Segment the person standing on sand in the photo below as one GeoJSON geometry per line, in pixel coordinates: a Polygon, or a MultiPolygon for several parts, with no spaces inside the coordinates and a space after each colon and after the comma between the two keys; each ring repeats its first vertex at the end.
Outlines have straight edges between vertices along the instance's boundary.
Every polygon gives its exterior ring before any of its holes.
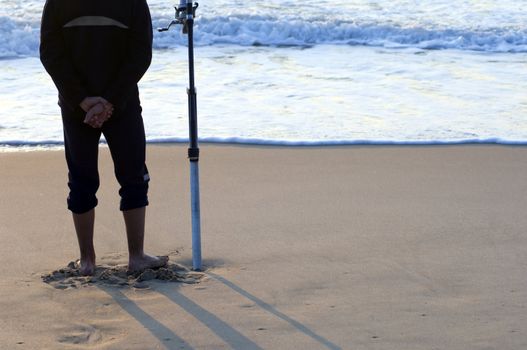
{"type": "Polygon", "coordinates": [[[63,123],[65,152],[68,169],[69,187],[68,208],[72,213],[80,250],[80,272],[84,275],[93,274],[95,269],[95,253],[93,243],[95,208],[98,202],[96,196],[99,185],[98,163],[98,147],[101,134],[105,136],[113,159],[116,177],[121,187],[119,193],[121,197],[120,209],[123,213],[128,241],[129,259],[128,270],[134,271],[165,266],[168,259],[145,254],[143,250],[145,221],[149,176],[145,161],[145,135],[137,84],[150,65],[152,54],[152,27],[149,9],[146,0],[46,0],[42,17],[40,51],[41,62],[57,87],[63,123]]]}

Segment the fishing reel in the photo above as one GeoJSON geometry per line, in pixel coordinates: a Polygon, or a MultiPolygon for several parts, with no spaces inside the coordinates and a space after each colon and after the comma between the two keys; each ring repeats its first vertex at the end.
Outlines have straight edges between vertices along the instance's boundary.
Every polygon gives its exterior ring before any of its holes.
{"type": "Polygon", "coordinates": [[[177,24],[183,24],[182,32],[187,35],[188,31],[187,19],[195,19],[196,10],[200,4],[196,2],[192,5],[192,12],[189,17],[188,10],[188,5],[186,0],[180,0],[179,6],[174,6],[175,12],[175,19],[171,21],[167,27],[158,28],[157,30],[160,32],[168,31],[172,25],[177,24]]]}

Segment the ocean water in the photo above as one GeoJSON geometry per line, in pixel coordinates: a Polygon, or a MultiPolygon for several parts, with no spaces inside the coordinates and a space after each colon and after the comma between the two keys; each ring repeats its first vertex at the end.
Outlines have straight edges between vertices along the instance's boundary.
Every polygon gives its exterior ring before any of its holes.
{"type": "MultiPolygon", "coordinates": [[[[527,145],[527,25],[525,0],[440,0],[402,1],[390,0],[248,1],[202,0],[198,9],[196,24],[196,78],[200,135],[202,141],[301,145],[306,144],[422,144],[484,142],[527,145]]],[[[62,128],[54,85],[42,67],[38,58],[40,18],[44,0],[0,0],[0,145],[54,145],[63,143],[62,128]]],[[[155,33],[153,63],[140,84],[141,96],[148,142],[184,141],[188,138],[186,38],[177,26],[171,32],[155,33]]],[[[165,26],[173,17],[173,1],[149,0],[154,27],[165,26]]]]}

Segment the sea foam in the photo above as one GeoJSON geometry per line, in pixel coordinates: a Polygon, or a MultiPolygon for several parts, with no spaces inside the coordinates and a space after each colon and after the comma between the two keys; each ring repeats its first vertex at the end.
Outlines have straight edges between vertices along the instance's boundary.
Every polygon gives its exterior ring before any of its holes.
{"type": "MultiPolygon", "coordinates": [[[[206,46],[227,44],[231,45],[252,46],[299,46],[306,47],[323,44],[356,45],[390,48],[447,49],[510,53],[527,53],[527,29],[519,28],[430,28],[416,24],[409,26],[380,23],[360,23],[349,20],[328,20],[323,18],[301,19],[263,15],[237,14],[224,17],[199,17],[196,23],[195,41],[197,46],[206,46]]],[[[37,56],[40,36],[39,22],[1,16],[0,21],[0,57],[37,56]]],[[[169,32],[154,34],[154,49],[171,48],[186,44],[186,37],[177,29],[169,32]]],[[[167,19],[156,15],[153,19],[153,26],[157,28],[166,25],[167,19]]]]}
{"type": "MultiPolygon", "coordinates": [[[[408,48],[413,47],[421,49],[452,49],[495,52],[527,52],[527,30],[508,28],[461,29],[451,28],[427,28],[419,25],[409,26],[390,25],[379,23],[358,23],[349,20],[285,19],[272,16],[250,15],[234,15],[229,17],[213,18],[201,18],[197,23],[196,35],[197,45],[227,44],[248,46],[252,45],[279,46],[310,46],[322,44],[336,44],[374,46],[390,48],[408,48]]],[[[169,35],[157,35],[156,40],[156,47],[171,47],[175,43],[184,45],[184,38],[177,32],[173,32],[169,35]]]]}

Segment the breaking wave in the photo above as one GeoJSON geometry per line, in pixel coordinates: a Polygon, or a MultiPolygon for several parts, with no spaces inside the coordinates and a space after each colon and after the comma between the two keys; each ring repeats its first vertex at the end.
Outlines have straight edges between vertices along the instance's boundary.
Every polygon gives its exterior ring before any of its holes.
{"type": "MultiPolygon", "coordinates": [[[[527,53],[527,28],[481,28],[473,29],[459,28],[431,28],[415,26],[400,26],[392,24],[374,23],[358,23],[348,20],[305,19],[283,18],[269,16],[237,14],[226,17],[201,17],[196,20],[195,40],[197,46],[227,45],[254,46],[295,46],[306,47],[326,44],[371,46],[389,48],[415,48],[429,50],[451,49],[503,53],[527,53]]],[[[2,16],[0,20],[0,58],[38,55],[39,38],[40,32],[38,22],[30,22],[2,16]]],[[[185,45],[186,37],[177,29],[162,33],[154,33],[154,49],[165,49],[185,45]]],[[[154,28],[166,25],[167,19],[154,16],[153,21],[154,28]]]]}

